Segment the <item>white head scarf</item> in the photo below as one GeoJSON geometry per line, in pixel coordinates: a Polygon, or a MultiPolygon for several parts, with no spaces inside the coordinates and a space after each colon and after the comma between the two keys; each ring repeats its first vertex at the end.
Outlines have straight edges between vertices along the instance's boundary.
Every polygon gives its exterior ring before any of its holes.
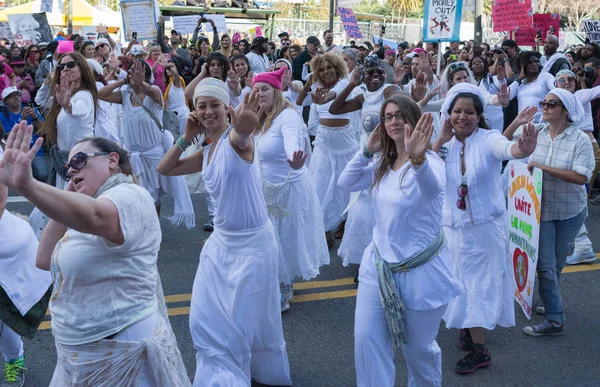
{"type": "Polygon", "coordinates": [[[223,102],[226,106],[230,106],[230,97],[228,91],[227,85],[222,81],[216,78],[209,77],[204,79],[198,83],[194,90],[193,98],[194,106],[198,97],[202,96],[206,96],[216,98],[223,102]]]}
{"type": "Polygon", "coordinates": [[[584,118],[585,113],[582,105],[577,99],[574,94],[567,90],[558,88],[555,88],[548,93],[557,96],[565,107],[569,114],[568,116],[569,120],[576,124],[584,118]]]}
{"type": "Polygon", "coordinates": [[[444,119],[449,119],[450,115],[448,111],[453,102],[460,93],[467,93],[474,94],[480,101],[483,107],[484,112],[485,111],[486,105],[486,100],[483,95],[478,86],[468,83],[463,82],[455,85],[449,90],[443,103],[441,110],[442,115],[444,119]]]}
{"type": "Polygon", "coordinates": [[[94,59],[88,58],[86,60],[94,72],[99,75],[103,75],[103,71],[102,66],[99,62],[94,59]]]}

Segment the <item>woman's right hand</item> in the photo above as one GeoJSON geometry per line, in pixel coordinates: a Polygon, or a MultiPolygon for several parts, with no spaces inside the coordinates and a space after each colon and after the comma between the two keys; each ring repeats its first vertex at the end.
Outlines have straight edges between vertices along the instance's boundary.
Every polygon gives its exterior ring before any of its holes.
{"type": "Polygon", "coordinates": [[[378,124],[371,134],[367,140],[366,145],[367,151],[372,154],[374,154],[381,151],[381,134],[382,128],[381,124],[378,124]]]}
{"type": "Polygon", "coordinates": [[[442,141],[445,143],[449,142],[454,136],[453,129],[452,127],[449,119],[448,119],[443,122],[438,138],[438,139],[442,141]]]}
{"type": "Polygon", "coordinates": [[[206,132],[205,128],[201,125],[197,115],[199,114],[195,111],[191,111],[186,121],[184,134],[182,137],[186,142],[191,143],[194,138],[201,134],[205,134],[206,132]]]}
{"type": "Polygon", "coordinates": [[[205,62],[202,66],[201,73],[200,71],[200,76],[203,77],[203,78],[207,76],[208,70],[208,63],[205,62]]]}
{"type": "Polygon", "coordinates": [[[531,106],[526,108],[520,112],[518,114],[514,121],[516,121],[515,123],[520,126],[528,123],[532,121],[534,117],[537,112],[538,108],[534,106],[531,106]]]}
{"type": "Polygon", "coordinates": [[[350,84],[351,84],[356,87],[359,86],[362,82],[362,69],[360,66],[356,66],[354,70],[352,72],[350,80],[350,84]]]}

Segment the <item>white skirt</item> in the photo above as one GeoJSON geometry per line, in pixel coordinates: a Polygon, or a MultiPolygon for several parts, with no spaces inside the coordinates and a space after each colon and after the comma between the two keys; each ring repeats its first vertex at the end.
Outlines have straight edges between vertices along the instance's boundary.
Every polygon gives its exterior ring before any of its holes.
{"type": "Polygon", "coordinates": [[[373,230],[375,226],[375,217],[373,209],[372,200],[367,190],[359,192],[355,204],[351,202],[343,238],[337,253],[343,260],[343,265],[347,266],[350,264],[360,264],[365,250],[372,240],[373,230]]]}
{"type": "Polygon", "coordinates": [[[343,219],[343,213],[349,202],[350,192],[339,188],[337,184],[338,179],[346,165],[352,158],[358,149],[355,130],[352,125],[336,128],[329,127],[319,124],[316,138],[313,142],[314,147],[312,160],[309,169],[323,212],[323,221],[326,232],[335,229],[343,219]]]}
{"type": "Polygon", "coordinates": [[[290,371],[283,334],[278,276],[278,263],[279,251],[273,226],[270,221],[260,229],[230,231],[216,228],[204,245],[193,287],[190,314],[190,329],[195,349],[197,366],[193,386],[250,386],[251,380],[270,385],[291,385],[290,371]]]}
{"type": "Polygon", "coordinates": [[[286,214],[281,215],[275,214],[270,214],[270,218],[273,224],[279,244],[281,248],[279,256],[279,283],[289,284],[297,277],[301,277],[305,280],[309,280],[317,276],[321,266],[329,264],[330,258],[322,217],[322,210],[314,186],[308,173],[304,173],[298,181],[283,184],[282,201],[286,214]]]}
{"type": "Polygon", "coordinates": [[[451,300],[443,317],[448,328],[461,328],[482,327],[488,329],[493,329],[498,325],[505,327],[510,327],[515,325],[512,275],[507,242],[507,224],[505,214],[487,223],[462,228],[444,227],[452,258],[451,264],[454,276],[464,283],[465,293],[451,300]]]}

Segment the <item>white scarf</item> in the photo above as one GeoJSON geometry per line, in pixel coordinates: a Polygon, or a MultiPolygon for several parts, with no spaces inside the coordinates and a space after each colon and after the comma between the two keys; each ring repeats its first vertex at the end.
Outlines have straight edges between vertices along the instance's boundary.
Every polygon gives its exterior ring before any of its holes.
{"type": "Polygon", "coordinates": [[[549,72],[552,67],[557,60],[561,58],[566,58],[563,53],[557,52],[547,59],[544,65],[543,64],[542,72],[549,72]]]}

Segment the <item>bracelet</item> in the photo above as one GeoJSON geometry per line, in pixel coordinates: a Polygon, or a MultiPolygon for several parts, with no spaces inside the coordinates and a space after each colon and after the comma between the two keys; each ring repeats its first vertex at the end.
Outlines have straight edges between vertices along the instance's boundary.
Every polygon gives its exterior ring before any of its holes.
{"type": "Polygon", "coordinates": [[[187,148],[189,148],[192,144],[190,141],[188,144],[188,142],[184,140],[182,136],[180,136],[175,143],[178,148],[183,152],[185,152],[187,148]]]}
{"type": "Polygon", "coordinates": [[[374,154],[370,153],[367,149],[366,145],[363,146],[363,150],[362,152],[364,157],[368,159],[372,159],[374,156],[374,154]]]}
{"type": "Polygon", "coordinates": [[[408,155],[409,162],[415,167],[419,167],[425,162],[426,158],[426,154],[421,157],[417,158],[411,157],[413,156],[408,155]]]}

